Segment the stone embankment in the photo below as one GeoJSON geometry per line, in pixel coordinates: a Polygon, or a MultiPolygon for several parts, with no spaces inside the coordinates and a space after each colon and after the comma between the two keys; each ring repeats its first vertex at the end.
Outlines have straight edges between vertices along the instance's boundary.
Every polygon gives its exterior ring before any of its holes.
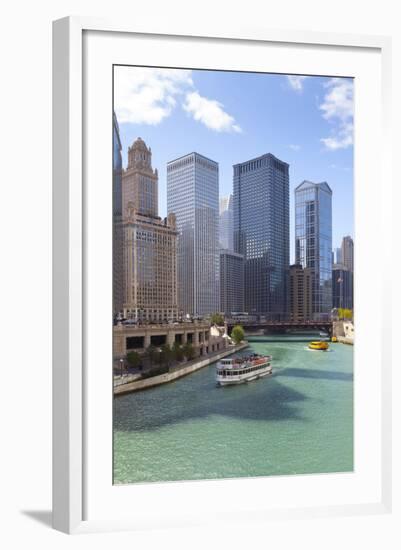
{"type": "Polygon", "coordinates": [[[354,327],[352,322],[346,321],[334,321],[333,324],[333,336],[337,337],[338,342],[346,344],[353,345],[354,343],[354,327]]]}
{"type": "Polygon", "coordinates": [[[147,389],[151,387],[167,383],[192,373],[238,351],[245,349],[248,345],[247,341],[235,346],[230,346],[223,351],[212,354],[204,358],[198,358],[190,363],[176,368],[170,372],[144,379],[139,379],[125,383],[120,383],[114,387],[114,395],[120,395],[140,390],[147,389]]]}

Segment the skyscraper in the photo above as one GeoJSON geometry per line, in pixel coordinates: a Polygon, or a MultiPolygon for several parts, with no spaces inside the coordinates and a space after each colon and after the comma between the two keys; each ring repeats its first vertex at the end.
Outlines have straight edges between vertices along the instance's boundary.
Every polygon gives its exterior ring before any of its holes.
{"type": "Polygon", "coordinates": [[[244,282],[244,309],[249,313],[263,314],[271,320],[286,319],[288,315],[288,295],[289,245],[289,165],[269,153],[257,158],[233,166],[234,204],[234,250],[244,256],[245,265],[244,282]]]}
{"type": "Polygon", "coordinates": [[[295,247],[296,263],[305,268],[310,268],[312,272],[312,314],[314,319],[324,319],[329,316],[332,306],[332,192],[327,182],[315,183],[305,180],[295,190],[295,247]]]}
{"type": "Polygon", "coordinates": [[[353,309],[353,273],[341,264],[334,264],[332,272],[333,298],[333,308],[338,308],[353,309]]]}
{"type": "Polygon", "coordinates": [[[290,266],[290,319],[293,321],[299,321],[310,320],[312,317],[312,273],[310,268],[303,268],[301,265],[295,264],[290,266]]]}
{"type": "Polygon", "coordinates": [[[220,311],[227,315],[233,312],[244,312],[244,260],[243,256],[230,250],[224,249],[220,249],[220,311]]]}
{"type": "Polygon", "coordinates": [[[207,315],[219,310],[219,170],[218,163],[194,152],[172,161],[167,164],[167,204],[168,212],[176,214],[178,234],[178,297],[179,307],[183,314],[200,315],[207,315]]]}
{"type": "Polygon", "coordinates": [[[121,144],[117,119],[113,112],[113,315],[116,315],[123,310],[124,295],[123,248],[122,208],[122,167],[121,144]]]}
{"type": "Polygon", "coordinates": [[[233,197],[231,193],[230,195],[226,196],[220,198],[220,215],[219,232],[220,248],[228,250],[234,250],[233,229],[233,197]]]}
{"type": "Polygon", "coordinates": [[[346,236],[342,238],[341,253],[341,262],[336,262],[343,264],[350,272],[354,272],[354,245],[353,240],[350,236],[346,236]]]}
{"type": "Polygon", "coordinates": [[[335,256],[333,259],[333,263],[340,264],[342,264],[342,248],[340,247],[341,248],[336,248],[335,256]]]}
{"type": "Polygon", "coordinates": [[[163,220],[158,216],[157,203],[157,191],[158,183],[157,170],[153,171],[151,163],[151,152],[142,139],[138,138],[128,150],[128,167],[122,174],[123,198],[125,209],[123,221],[124,237],[124,265],[125,277],[124,316],[140,320],[157,321],[175,320],[178,316],[177,297],[177,236],[175,215],[171,214],[163,220]]]}

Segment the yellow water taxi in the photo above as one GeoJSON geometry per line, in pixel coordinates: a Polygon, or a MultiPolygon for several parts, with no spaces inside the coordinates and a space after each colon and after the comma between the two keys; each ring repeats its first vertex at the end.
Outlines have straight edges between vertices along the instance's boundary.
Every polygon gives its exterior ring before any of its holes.
{"type": "Polygon", "coordinates": [[[317,350],[324,351],[328,350],[329,346],[329,344],[325,341],[313,341],[308,345],[309,349],[313,350],[317,350]]]}
{"type": "Polygon", "coordinates": [[[336,336],[333,336],[331,339],[331,341],[335,343],[339,341],[338,340],[336,336]]]}

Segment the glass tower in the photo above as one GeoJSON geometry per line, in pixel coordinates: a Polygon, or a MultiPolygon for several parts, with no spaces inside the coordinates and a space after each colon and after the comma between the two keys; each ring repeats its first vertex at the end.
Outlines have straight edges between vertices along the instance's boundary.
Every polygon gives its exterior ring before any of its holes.
{"type": "Polygon", "coordinates": [[[346,236],[342,238],[341,255],[341,262],[336,263],[342,263],[350,272],[354,272],[354,245],[353,240],[350,236],[346,236]]]}
{"type": "Polygon", "coordinates": [[[226,196],[220,198],[220,232],[219,236],[220,242],[220,248],[228,250],[234,250],[233,237],[233,197],[231,193],[230,195],[226,196]]]}
{"type": "Polygon", "coordinates": [[[197,153],[193,152],[181,158],[171,161],[167,165],[167,212],[176,214],[176,219],[178,234],[178,253],[177,257],[178,283],[178,300],[179,308],[183,314],[197,315],[201,316],[210,314],[219,310],[219,169],[217,163],[197,153]]]}
{"type": "Polygon", "coordinates": [[[340,308],[353,309],[353,273],[341,264],[334,264],[332,274],[333,298],[333,308],[340,308]]]}
{"type": "Polygon", "coordinates": [[[220,251],[220,311],[225,314],[229,315],[234,312],[244,312],[244,260],[243,256],[230,250],[222,249],[220,251]]]}
{"type": "Polygon", "coordinates": [[[121,143],[119,133],[119,128],[116,116],[113,112],[113,317],[123,310],[124,292],[123,267],[123,239],[122,216],[122,166],[121,143]]]}
{"type": "Polygon", "coordinates": [[[234,166],[233,184],[234,188],[234,250],[244,256],[244,309],[249,313],[263,314],[270,320],[288,319],[289,223],[289,165],[269,153],[262,156],[234,166]]]}
{"type": "Polygon", "coordinates": [[[327,319],[332,309],[332,191],[326,182],[316,183],[304,180],[295,190],[295,247],[296,263],[305,268],[310,268],[312,272],[312,319],[327,319]]]}

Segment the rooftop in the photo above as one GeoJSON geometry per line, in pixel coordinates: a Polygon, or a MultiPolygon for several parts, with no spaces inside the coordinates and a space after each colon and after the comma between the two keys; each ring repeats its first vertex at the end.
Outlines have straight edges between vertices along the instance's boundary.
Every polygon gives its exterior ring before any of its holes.
{"type": "Polygon", "coordinates": [[[185,158],[189,157],[193,155],[200,158],[204,159],[213,164],[217,165],[219,164],[215,161],[209,158],[194,151],[192,152],[187,154],[167,162],[167,165],[174,163],[185,158]]]}

